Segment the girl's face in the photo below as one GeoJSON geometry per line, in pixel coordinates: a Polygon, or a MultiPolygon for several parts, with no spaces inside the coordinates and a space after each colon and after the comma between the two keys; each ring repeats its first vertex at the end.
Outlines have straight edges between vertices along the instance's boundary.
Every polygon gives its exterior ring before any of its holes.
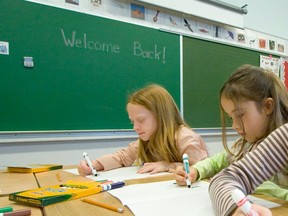
{"type": "Polygon", "coordinates": [[[157,123],[155,118],[153,114],[147,109],[144,106],[135,104],[128,103],[127,108],[127,110],[129,118],[133,124],[133,128],[138,134],[140,138],[144,141],[148,141],[157,129],[157,123]]]}
{"type": "Polygon", "coordinates": [[[243,135],[248,142],[255,142],[264,137],[268,128],[269,120],[269,115],[271,112],[271,106],[264,105],[260,114],[254,101],[249,101],[239,102],[238,107],[235,107],[233,101],[222,96],[221,99],[221,104],[224,110],[227,114],[232,120],[232,128],[237,131],[237,133],[243,137],[243,135]],[[245,127],[245,135],[244,133],[244,129],[245,127]]]}

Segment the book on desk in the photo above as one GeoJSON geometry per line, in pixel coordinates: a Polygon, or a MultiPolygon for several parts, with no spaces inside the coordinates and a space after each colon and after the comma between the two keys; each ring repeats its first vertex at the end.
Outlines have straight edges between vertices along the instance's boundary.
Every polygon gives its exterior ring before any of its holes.
{"type": "Polygon", "coordinates": [[[79,198],[87,196],[101,192],[102,190],[101,184],[98,182],[86,182],[70,180],[63,184],[46,187],[38,188],[30,190],[22,191],[9,194],[9,200],[33,206],[42,207],[52,204],[79,198]]]}
{"type": "Polygon", "coordinates": [[[26,173],[35,173],[49,171],[53,170],[62,169],[63,167],[63,165],[57,164],[30,164],[22,166],[24,165],[7,166],[7,171],[9,172],[26,173]]]}

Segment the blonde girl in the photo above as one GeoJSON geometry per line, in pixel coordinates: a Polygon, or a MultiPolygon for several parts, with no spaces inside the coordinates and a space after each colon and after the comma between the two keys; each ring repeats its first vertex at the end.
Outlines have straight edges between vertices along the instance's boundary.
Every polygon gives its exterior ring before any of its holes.
{"type": "MultiPolygon", "coordinates": [[[[166,89],[161,86],[156,84],[151,84],[133,93],[128,97],[127,106],[127,110],[129,118],[133,124],[133,128],[140,138],[131,143],[125,148],[119,150],[111,154],[100,157],[91,161],[96,170],[109,170],[121,167],[131,166],[136,162],[141,165],[137,173],[148,173],[152,174],[160,172],[165,172],[173,170],[182,163],[182,154],[185,153],[189,154],[190,163],[193,164],[207,157],[207,150],[204,142],[201,137],[192,130],[185,122],[181,116],[178,108],[172,97],[166,89]]],[[[91,170],[84,159],[78,166],[78,170],[81,175],[91,174],[91,170]]]]}

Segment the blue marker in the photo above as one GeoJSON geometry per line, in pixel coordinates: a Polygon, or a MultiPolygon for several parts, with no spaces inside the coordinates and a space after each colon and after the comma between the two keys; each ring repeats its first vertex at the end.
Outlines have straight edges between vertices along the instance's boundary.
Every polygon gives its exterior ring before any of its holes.
{"type": "Polygon", "coordinates": [[[121,181],[117,182],[109,184],[101,184],[102,190],[103,191],[105,191],[118,188],[122,187],[126,184],[125,183],[124,181],[121,181]]]}
{"type": "Polygon", "coordinates": [[[187,174],[186,179],[186,183],[188,188],[192,187],[191,186],[191,182],[188,178],[189,173],[190,175],[189,162],[188,156],[185,152],[182,157],[183,159],[183,164],[186,174],[187,174]]]}

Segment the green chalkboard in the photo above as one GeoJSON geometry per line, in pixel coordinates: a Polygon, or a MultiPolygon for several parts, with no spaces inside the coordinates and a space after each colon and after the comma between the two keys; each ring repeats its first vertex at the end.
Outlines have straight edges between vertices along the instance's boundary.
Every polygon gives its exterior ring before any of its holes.
{"type": "Polygon", "coordinates": [[[263,53],[247,49],[237,47],[189,37],[183,37],[183,103],[184,116],[186,120],[192,127],[203,128],[220,127],[219,93],[220,89],[225,81],[236,68],[244,64],[260,65],[260,55],[267,55],[267,53],[263,53]]]}
{"type": "Polygon", "coordinates": [[[0,41],[9,43],[9,55],[0,55],[0,102],[0,131],[79,130],[124,129],[132,129],[126,111],[126,98],[129,93],[149,83],[159,83],[168,89],[179,106],[180,102],[180,54],[179,35],[171,34],[154,29],[113,20],[96,16],[20,0],[0,0],[1,11],[0,16],[0,41]],[[34,68],[25,68],[22,59],[26,56],[33,57],[34,68]]]}

